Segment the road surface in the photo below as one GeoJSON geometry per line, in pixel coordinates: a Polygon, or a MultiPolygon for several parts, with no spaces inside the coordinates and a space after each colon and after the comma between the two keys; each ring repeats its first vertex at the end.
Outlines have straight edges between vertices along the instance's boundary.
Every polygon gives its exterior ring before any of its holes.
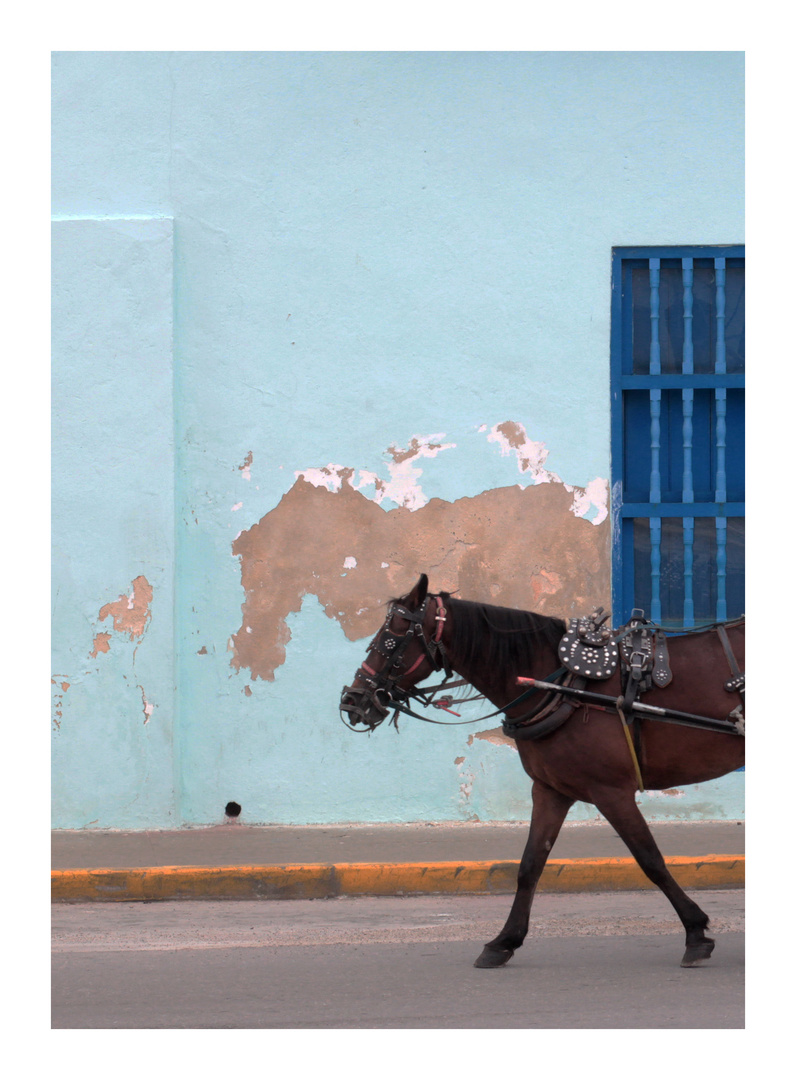
{"type": "Polygon", "coordinates": [[[710,916],[717,943],[713,958],[697,970],[679,968],[685,935],[664,898],[655,893],[543,894],[536,898],[528,941],[504,969],[480,970],[471,966],[482,945],[500,929],[510,906],[510,897],[352,898],[308,901],[53,904],[52,1028],[327,1028],[331,1029],[418,1028],[744,1028],[744,890],[701,891],[694,896],[710,916]]]}

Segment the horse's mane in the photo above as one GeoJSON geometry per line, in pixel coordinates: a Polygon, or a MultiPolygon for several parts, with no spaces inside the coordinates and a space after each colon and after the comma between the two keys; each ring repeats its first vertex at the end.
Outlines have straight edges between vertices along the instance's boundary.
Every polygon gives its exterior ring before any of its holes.
{"type": "Polygon", "coordinates": [[[448,593],[439,593],[452,614],[451,624],[455,637],[457,654],[465,664],[481,663],[491,667],[529,670],[536,650],[543,644],[556,650],[567,626],[562,619],[537,614],[532,612],[454,598],[448,593]]]}

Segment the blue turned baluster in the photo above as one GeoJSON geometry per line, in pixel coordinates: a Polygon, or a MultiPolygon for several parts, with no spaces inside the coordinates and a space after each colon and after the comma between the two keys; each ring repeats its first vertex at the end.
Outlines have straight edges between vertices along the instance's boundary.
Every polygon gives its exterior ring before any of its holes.
{"type": "MultiPolygon", "coordinates": [[[[650,309],[651,331],[650,354],[650,375],[659,375],[661,371],[659,328],[660,306],[660,258],[651,258],[649,262],[650,282],[650,309]]],[[[650,503],[656,504],[661,502],[660,443],[661,389],[650,389],[651,447],[650,503]]],[[[661,554],[661,518],[650,516],[651,600],[651,619],[658,624],[661,620],[660,574],[661,554]]]]}
{"type": "MultiPolygon", "coordinates": [[[[694,371],[693,338],[693,258],[682,258],[684,335],[682,373],[691,376],[694,371]]],[[[683,503],[693,503],[694,499],[692,462],[694,390],[685,387],[682,391],[683,411],[683,503]]],[[[693,566],[694,517],[684,516],[683,522],[684,564],[684,597],[683,626],[694,626],[693,566]]]]}
{"type": "MultiPolygon", "coordinates": [[[[726,426],[727,388],[715,388],[716,412],[716,484],[715,501],[720,504],[726,503],[727,498],[726,483],[726,426]]],[[[716,285],[716,349],[715,374],[726,374],[726,357],[725,348],[726,262],[724,258],[716,258],[714,262],[716,285]]],[[[716,617],[720,622],[727,619],[726,586],[726,558],[727,516],[718,516],[716,522],[717,560],[717,602],[716,617]]]]}

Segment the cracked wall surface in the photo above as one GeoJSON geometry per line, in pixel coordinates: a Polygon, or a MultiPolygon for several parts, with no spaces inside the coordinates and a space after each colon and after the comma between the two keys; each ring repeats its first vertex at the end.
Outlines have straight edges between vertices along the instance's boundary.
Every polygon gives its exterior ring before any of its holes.
{"type": "MultiPolygon", "coordinates": [[[[152,829],[219,824],[234,799],[243,824],[527,819],[529,788],[514,751],[492,731],[408,724],[359,739],[338,721],[339,691],[362,661],[363,643],[383,618],[385,600],[428,572],[433,588],[553,614],[573,614],[608,599],[611,249],[613,245],[739,242],[743,232],[743,55],[719,53],[610,53],[66,52],[52,54],[53,342],[52,808],[55,827],[152,829]],[[649,138],[663,123],[671,138],[649,138]]],[[[670,816],[723,816],[731,803],[706,793],[657,799],[670,816]]]]}
{"type": "Polygon", "coordinates": [[[172,221],[158,217],[76,217],[52,223],[53,330],[52,670],[53,674],[52,803],[54,824],[63,828],[154,828],[175,825],[172,707],[175,692],[173,599],[174,467],[172,338],[173,252],[172,221]]]}
{"type": "Polygon", "coordinates": [[[385,601],[408,590],[420,572],[428,573],[433,591],[456,591],[463,598],[562,616],[580,614],[591,605],[610,603],[608,521],[595,525],[571,514],[572,493],[559,483],[506,487],[450,502],[433,498],[414,512],[401,507],[386,511],[345,482],[334,492],[299,479],[275,508],[233,542],[233,553],[239,558],[245,598],[242,626],[232,635],[234,669],[248,668],[253,678],[271,680],[284,659],[290,636],[286,616],[300,610],[305,593],[317,595],[328,617],[339,622],[347,638],[354,641],[372,633],[383,620],[385,601]]]}

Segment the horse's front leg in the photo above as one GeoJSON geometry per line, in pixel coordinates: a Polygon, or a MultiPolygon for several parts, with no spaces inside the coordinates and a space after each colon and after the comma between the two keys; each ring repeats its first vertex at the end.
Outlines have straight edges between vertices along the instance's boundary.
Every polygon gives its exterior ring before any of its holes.
{"type": "Polygon", "coordinates": [[[492,968],[504,965],[523,943],[528,931],[530,911],[535,890],[550,852],[568,812],[574,800],[564,796],[541,782],[535,781],[533,787],[533,806],[529,837],[519,866],[517,890],[510,913],[505,925],[496,938],[487,943],[474,965],[479,968],[492,968]]]}

